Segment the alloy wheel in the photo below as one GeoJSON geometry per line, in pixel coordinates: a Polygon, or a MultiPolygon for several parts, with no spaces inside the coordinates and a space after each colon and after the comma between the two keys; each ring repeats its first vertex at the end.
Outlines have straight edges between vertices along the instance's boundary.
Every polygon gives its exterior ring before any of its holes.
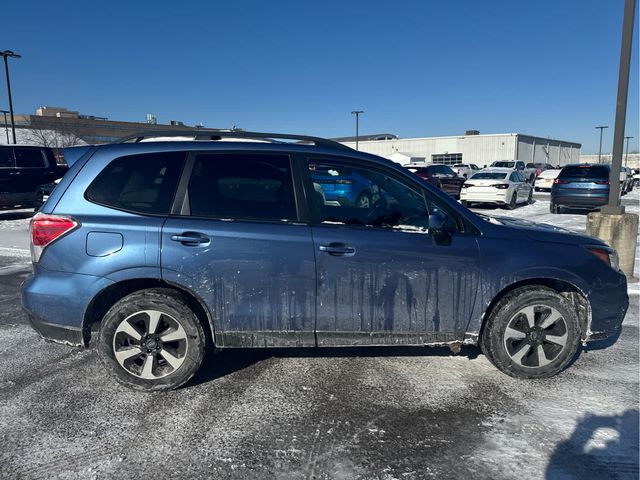
{"type": "Polygon", "coordinates": [[[568,339],[568,332],[567,323],[561,314],[554,308],[544,305],[529,305],[520,310],[510,319],[504,334],[503,344],[508,355],[514,363],[521,367],[534,368],[545,366],[557,359],[566,347],[568,339]]]}
{"type": "Polygon", "coordinates": [[[156,310],[143,310],[126,317],[118,326],[113,337],[113,351],[115,358],[119,365],[129,373],[139,378],[147,380],[155,380],[166,376],[174,372],[181,367],[185,360],[188,348],[187,335],[184,328],[177,319],[163,312],[156,310]]]}

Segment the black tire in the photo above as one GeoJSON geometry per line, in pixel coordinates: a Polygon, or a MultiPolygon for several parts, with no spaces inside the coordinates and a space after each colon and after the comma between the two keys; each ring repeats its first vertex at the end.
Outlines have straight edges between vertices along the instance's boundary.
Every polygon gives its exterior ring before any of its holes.
{"type": "Polygon", "coordinates": [[[517,194],[515,191],[512,195],[510,202],[506,206],[506,208],[510,210],[514,210],[517,206],[517,194]]]}
{"type": "Polygon", "coordinates": [[[556,291],[543,286],[529,286],[516,289],[509,293],[498,302],[492,310],[485,324],[480,341],[482,351],[494,366],[506,374],[516,378],[546,378],[557,374],[569,365],[577,353],[580,340],[580,330],[579,321],[573,305],[556,291]],[[529,323],[527,314],[522,320],[522,310],[533,307],[535,325],[525,334],[523,333],[529,323]],[[547,320],[559,313],[561,317],[545,330],[541,328],[547,320]],[[510,332],[525,335],[524,339],[507,335],[507,326],[510,332]],[[520,362],[513,359],[526,350],[526,354],[522,355],[520,362]],[[564,339],[564,346],[554,343],[559,339],[564,339]],[[539,347],[543,350],[543,359],[538,355],[539,347]],[[546,339],[553,338],[554,342],[546,339]]]}
{"type": "MultiPolygon", "coordinates": [[[[188,381],[200,367],[205,353],[206,338],[201,322],[182,294],[173,290],[157,288],[139,291],[125,297],[112,306],[102,319],[98,343],[99,356],[106,370],[120,383],[133,389],[144,391],[155,391],[175,389],[188,381]],[[161,312],[152,336],[147,334],[144,324],[152,319],[145,311],[161,312]],[[151,360],[150,369],[155,368],[160,375],[152,379],[141,378],[148,357],[151,360]],[[139,351],[122,365],[116,358],[116,347],[118,352],[139,351]],[[128,326],[133,326],[135,331],[143,339],[137,340],[120,330],[126,321],[128,326]],[[166,336],[175,331],[184,338],[175,341],[167,340],[163,344],[161,337],[166,336]],[[180,361],[179,365],[174,369],[170,361],[163,355],[171,355],[173,362],[180,361]],[[147,349],[148,355],[143,346],[149,347],[153,343],[152,350],[147,349]],[[115,346],[124,341],[125,345],[115,346]]],[[[152,370],[151,375],[155,377],[152,370]]]]}
{"type": "Polygon", "coordinates": [[[553,214],[559,214],[560,212],[560,206],[552,202],[550,204],[550,213],[553,214]]]}
{"type": "Polygon", "coordinates": [[[471,202],[465,201],[461,201],[462,206],[467,207],[465,208],[470,208],[471,204],[471,202]]]}
{"type": "Polygon", "coordinates": [[[531,189],[529,194],[527,202],[528,204],[532,204],[533,202],[533,189],[531,189]]]}
{"type": "Polygon", "coordinates": [[[534,189],[537,193],[538,192],[541,190],[539,187],[534,187],[534,189]]]}
{"type": "Polygon", "coordinates": [[[371,195],[367,192],[361,192],[357,198],[355,206],[359,208],[372,208],[372,199],[371,195]]]}

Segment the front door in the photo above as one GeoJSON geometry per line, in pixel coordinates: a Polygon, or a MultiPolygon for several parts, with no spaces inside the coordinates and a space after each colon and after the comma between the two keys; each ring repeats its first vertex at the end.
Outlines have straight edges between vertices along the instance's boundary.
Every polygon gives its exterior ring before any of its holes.
{"type": "Polygon", "coordinates": [[[206,304],[213,318],[217,346],[231,347],[286,346],[314,346],[315,284],[315,263],[310,226],[298,222],[289,156],[274,154],[248,154],[196,153],[191,156],[186,169],[191,172],[186,195],[180,214],[167,219],[162,230],[162,275],[164,280],[192,291],[206,304]]]}
{"type": "Polygon", "coordinates": [[[479,252],[475,235],[464,231],[464,227],[441,199],[391,170],[356,167],[342,160],[328,157],[315,157],[308,160],[309,173],[308,188],[313,189],[316,220],[312,228],[317,261],[317,340],[319,345],[392,344],[424,344],[462,339],[473,309],[479,282],[479,252]],[[437,210],[447,215],[450,233],[441,237],[428,232],[428,214],[437,210]],[[360,198],[371,198],[370,204],[359,202],[360,198]]]}

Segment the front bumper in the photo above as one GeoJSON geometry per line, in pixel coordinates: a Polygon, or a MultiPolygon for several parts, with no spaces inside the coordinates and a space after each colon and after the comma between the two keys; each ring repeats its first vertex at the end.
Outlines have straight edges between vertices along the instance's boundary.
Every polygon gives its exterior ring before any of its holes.
{"type": "Polygon", "coordinates": [[[627,281],[625,275],[621,272],[617,272],[614,280],[607,282],[602,282],[587,296],[591,307],[591,322],[584,338],[588,341],[602,340],[613,336],[619,334],[625,316],[629,305],[629,298],[627,292],[627,281]]]}

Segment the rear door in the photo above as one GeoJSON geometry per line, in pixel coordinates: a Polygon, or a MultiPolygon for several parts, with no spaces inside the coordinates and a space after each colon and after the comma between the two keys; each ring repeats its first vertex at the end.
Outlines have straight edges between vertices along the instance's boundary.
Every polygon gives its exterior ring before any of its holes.
{"type": "Polygon", "coordinates": [[[315,306],[315,261],[310,226],[299,221],[291,160],[288,155],[275,153],[227,153],[195,152],[190,157],[186,169],[187,175],[181,183],[183,200],[163,226],[161,262],[163,279],[192,291],[207,305],[212,315],[218,346],[235,347],[315,345],[314,330],[315,306]]]}
{"type": "Polygon", "coordinates": [[[360,166],[345,159],[326,156],[314,156],[307,159],[306,189],[313,192],[313,237],[317,263],[317,309],[316,334],[319,345],[391,344],[397,343],[422,344],[463,338],[474,304],[479,281],[479,256],[476,236],[466,232],[438,197],[422,190],[419,185],[391,170],[360,166]],[[329,199],[323,177],[317,174],[319,164],[335,178],[339,178],[354,190],[344,194],[342,199],[329,199]],[[451,234],[441,238],[427,231],[428,212],[442,211],[447,217],[451,234]],[[362,178],[367,179],[373,201],[371,207],[361,207],[346,200],[361,194],[362,178]]]}

